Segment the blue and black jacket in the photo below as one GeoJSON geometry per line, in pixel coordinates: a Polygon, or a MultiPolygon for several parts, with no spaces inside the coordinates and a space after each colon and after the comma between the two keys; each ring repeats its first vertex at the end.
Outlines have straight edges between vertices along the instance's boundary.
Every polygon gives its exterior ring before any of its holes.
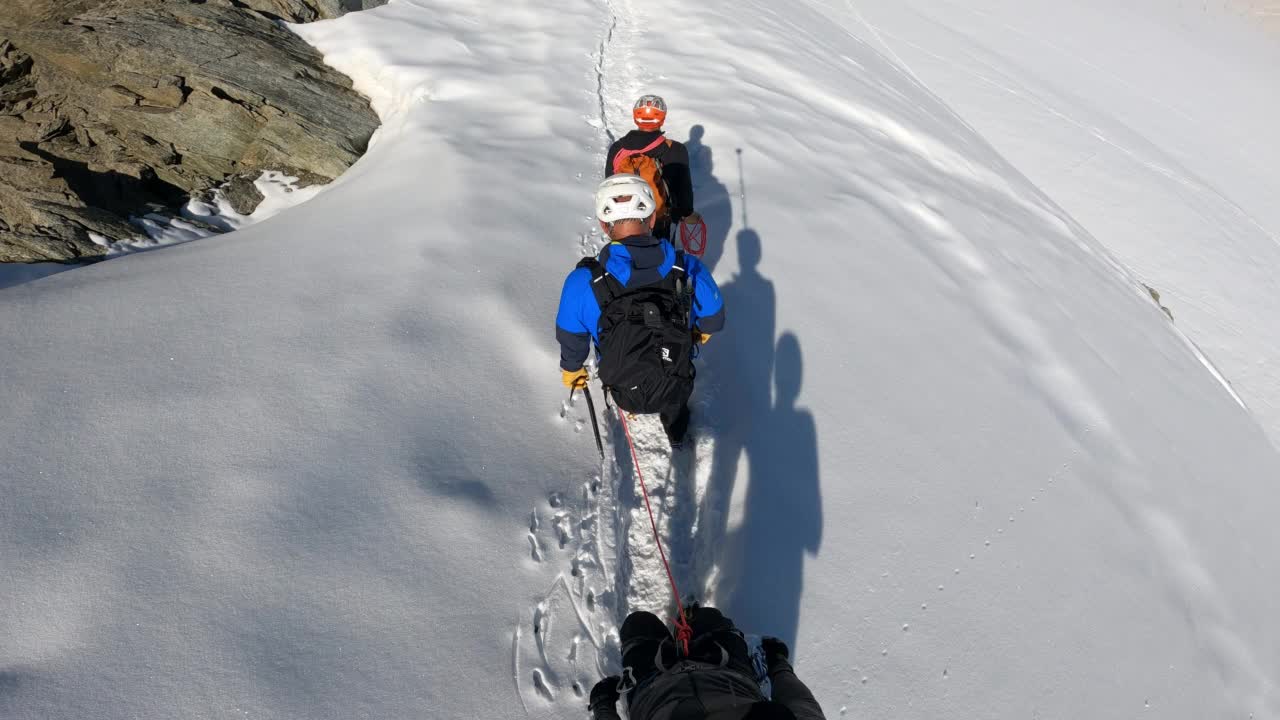
{"type": "MultiPolygon", "coordinates": [[[[591,288],[591,269],[579,267],[568,275],[563,288],[556,320],[556,335],[561,347],[561,368],[567,370],[576,370],[582,367],[593,343],[598,344],[601,309],[591,288]]],[[[634,288],[657,283],[671,273],[676,259],[676,251],[670,242],[647,235],[639,235],[610,243],[599,253],[598,262],[625,288],[634,288]]],[[[724,324],[724,309],[720,291],[709,271],[696,257],[685,255],[685,273],[692,291],[691,323],[693,328],[708,334],[720,331],[724,324]]]]}

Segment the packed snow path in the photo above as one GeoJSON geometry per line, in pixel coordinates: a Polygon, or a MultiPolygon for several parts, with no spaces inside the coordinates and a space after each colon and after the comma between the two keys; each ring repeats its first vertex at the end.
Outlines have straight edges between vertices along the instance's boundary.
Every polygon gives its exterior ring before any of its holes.
{"type": "Polygon", "coordinates": [[[849,8],[761,1],[531,3],[395,1],[384,7],[299,29],[373,99],[386,122],[367,156],[313,201],[239,233],[101,264],[0,291],[0,415],[7,433],[0,455],[0,716],[20,718],[581,717],[584,693],[617,653],[609,629],[629,603],[652,602],[643,569],[619,567],[630,512],[627,468],[599,465],[581,402],[563,415],[550,320],[563,276],[594,242],[588,199],[607,139],[599,105],[617,132],[630,93],[654,89],[672,103],[669,131],[693,149],[699,201],[714,229],[708,258],[724,288],[730,326],[705,349],[698,402],[700,445],[663,505],[667,533],[687,540],[689,582],[712,578],[716,601],[749,630],[793,636],[798,669],[831,717],[1280,717],[1276,595],[1280,459],[1261,431],[1133,280],[1095,240],[890,58],[841,29],[849,8]]]}

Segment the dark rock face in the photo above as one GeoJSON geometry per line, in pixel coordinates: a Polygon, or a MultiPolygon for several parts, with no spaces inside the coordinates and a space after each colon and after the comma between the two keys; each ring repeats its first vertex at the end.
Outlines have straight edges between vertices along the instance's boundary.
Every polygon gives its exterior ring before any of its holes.
{"type": "MultiPolygon", "coordinates": [[[[277,22],[322,19],[381,3],[362,0],[2,0],[14,10],[0,17],[0,261],[72,261],[99,257],[106,251],[89,233],[111,242],[140,234],[125,221],[128,216],[168,208],[233,178],[253,177],[269,168],[322,181],[336,177],[360,156],[378,123],[367,102],[351,89],[349,79],[327,68],[312,48],[277,22]]],[[[235,201],[238,212],[250,211],[259,199],[241,186],[235,201]]]]}
{"type": "Polygon", "coordinates": [[[309,22],[314,20],[336,18],[347,12],[366,9],[387,4],[387,0],[240,0],[241,4],[260,13],[292,22],[309,22]]]}

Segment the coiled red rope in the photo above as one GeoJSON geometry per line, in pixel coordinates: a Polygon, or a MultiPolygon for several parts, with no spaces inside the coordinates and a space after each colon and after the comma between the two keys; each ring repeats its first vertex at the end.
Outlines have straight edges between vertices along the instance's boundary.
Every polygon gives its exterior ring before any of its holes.
{"type": "Polygon", "coordinates": [[[624,412],[621,408],[618,408],[618,414],[624,430],[649,517],[653,536],[656,543],[673,592],[678,613],[678,617],[673,620],[676,627],[676,637],[685,657],[689,656],[689,644],[692,637],[692,629],[687,620],[678,589],[660,537],[635,447],[624,412]]]}

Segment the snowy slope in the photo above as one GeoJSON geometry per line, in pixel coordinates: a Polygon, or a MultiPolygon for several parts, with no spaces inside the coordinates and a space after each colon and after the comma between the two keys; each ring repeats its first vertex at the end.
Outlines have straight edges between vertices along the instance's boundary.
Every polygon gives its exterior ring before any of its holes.
{"type": "Polygon", "coordinates": [[[1280,285],[1274,268],[1280,266],[1280,137],[1280,38],[1261,31],[1261,3],[1203,4],[1141,0],[1072,2],[982,0],[975,2],[860,2],[861,14],[851,19],[843,8],[830,14],[900,63],[949,103],[1018,167],[1157,291],[1180,325],[1222,369],[1276,442],[1280,443],[1280,285]]]}
{"type": "MultiPolygon", "coordinates": [[[[0,416],[8,432],[0,454],[0,716],[20,718],[582,717],[585,685],[617,661],[609,631],[629,603],[658,603],[652,558],[634,529],[635,499],[615,423],[608,423],[610,460],[599,465],[581,402],[565,409],[550,324],[561,279],[594,237],[587,202],[609,134],[623,130],[627,101],[641,89],[661,91],[672,105],[669,133],[692,141],[699,202],[713,226],[710,260],[724,288],[730,324],[701,358],[697,455],[671,470],[659,503],[682,585],[702,590],[750,630],[793,639],[799,670],[832,717],[992,717],[1280,717],[1277,562],[1280,456],[1207,364],[1101,245],[893,60],[843,28],[844,9],[740,2],[395,2],[298,30],[372,98],[385,123],[367,157],[311,202],[234,234],[142,254],[0,290],[0,416]]],[[[642,421],[636,428],[652,483],[668,463],[642,421]]]]}

